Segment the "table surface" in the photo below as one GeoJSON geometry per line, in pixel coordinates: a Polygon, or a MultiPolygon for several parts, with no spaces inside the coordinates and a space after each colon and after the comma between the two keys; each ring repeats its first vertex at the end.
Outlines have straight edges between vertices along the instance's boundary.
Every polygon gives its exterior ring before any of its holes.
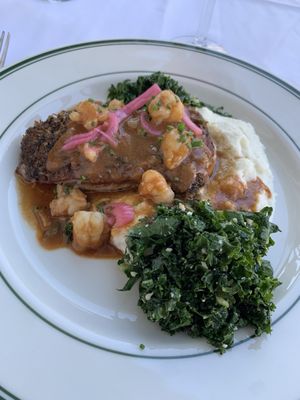
{"type": "MultiPolygon", "coordinates": [[[[58,47],[86,41],[127,38],[138,38],[164,40],[170,40],[178,35],[195,34],[199,23],[199,14],[201,7],[201,0],[118,0],[114,1],[92,0],[75,0],[60,2],[50,2],[46,0],[0,0],[0,29],[11,32],[11,44],[6,62],[6,67],[27,57],[58,47]]],[[[300,0],[216,0],[214,11],[209,30],[209,37],[223,46],[230,55],[245,60],[274,74],[299,89],[300,81],[300,0]]]]}

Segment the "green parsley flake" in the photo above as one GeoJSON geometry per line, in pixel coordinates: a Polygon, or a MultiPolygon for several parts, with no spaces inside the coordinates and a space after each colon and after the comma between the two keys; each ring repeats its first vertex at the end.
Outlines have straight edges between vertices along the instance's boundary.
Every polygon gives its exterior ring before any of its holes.
{"type": "Polygon", "coordinates": [[[181,123],[178,123],[177,128],[180,133],[183,133],[186,127],[184,123],[183,122],[179,122],[181,123]]]}
{"type": "Polygon", "coordinates": [[[64,233],[66,237],[68,242],[71,242],[73,239],[73,224],[70,222],[69,222],[65,225],[64,232],[64,233]]]}
{"type": "Polygon", "coordinates": [[[192,148],[196,148],[203,147],[203,141],[201,140],[192,140],[191,145],[192,148]]]}
{"type": "Polygon", "coordinates": [[[105,203],[98,203],[96,206],[97,211],[101,213],[105,213],[104,212],[105,203]]]}
{"type": "Polygon", "coordinates": [[[68,195],[69,195],[72,189],[70,186],[66,185],[64,185],[63,188],[65,194],[68,195]]]}
{"type": "Polygon", "coordinates": [[[161,101],[160,100],[150,108],[152,108],[152,111],[158,111],[160,109],[161,105],[161,101]]]}
{"type": "Polygon", "coordinates": [[[109,152],[110,156],[115,157],[116,155],[115,151],[113,149],[109,148],[109,152]]]}
{"type": "Polygon", "coordinates": [[[185,134],[183,133],[179,133],[179,136],[178,141],[181,143],[185,143],[187,140],[187,138],[185,134]]]}

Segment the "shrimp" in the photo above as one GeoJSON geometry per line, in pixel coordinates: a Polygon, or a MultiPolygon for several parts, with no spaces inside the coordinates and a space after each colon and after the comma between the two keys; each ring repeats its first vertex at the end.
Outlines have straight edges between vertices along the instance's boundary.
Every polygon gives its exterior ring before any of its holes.
{"type": "Polygon", "coordinates": [[[50,209],[52,217],[62,217],[71,216],[77,211],[86,209],[88,204],[87,203],[86,196],[83,192],[76,188],[71,188],[67,186],[57,185],[57,198],[50,202],[50,209]]]}
{"type": "Polygon", "coordinates": [[[142,180],[139,186],[138,191],[140,195],[146,197],[150,199],[155,203],[172,203],[174,197],[174,193],[171,188],[168,184],[163,176],[158,171],[149,169],[142,175],[142,180]]]}
{"type": "Polygon", "coordinates": [[[125,104],[121,101],[117,99],[112,99],[109,103],[108,105],[108,109],[111,111],[115,111],[123,107],[124,105],[125,104]]]}
{"type": "Polygon", "coordinates": [[[163,122],[169,123],[182,121],[184,113],[184,107],[181,101],[178,96],[174,94],[171,90],[163,90],[157,95],[151,101],[148,106],[148,111],[151,117],[151,119],[154,123],[159,124],[163,122]]]}
{"type": "Polygon", "coordinates": [[[73,240],[72,244],[76,251],[83,251],[87,249],[96,249],[100,247],[108,238],[108,230],[106,226],[104,214],[97,211],[77,211],[72,218],[71,221],[73,225],[73,240]]]}
{"type": "Polygon", "coordinates": [[[92,145],[89,143],[83,143],[85,144],[81,147],[80,151],[87,160],[93,163],[94,163],[97,161],[99,154],[102,150],[104,146],[100,146],[92,145]]]}
{"type": "Polygon", "coordinates": [[[81,123],[88,131],[92,129],[99,125],[99,123],[106,121],[108,117],[108,110],[103,107],[97,102],[92,101],[86,100],[77,104],[74,110],[70,114],[70,119],[75,122],[81,123]]]}
{"type": "Polygon", "coordinates": [[[161,144],[161,150],[163,154],[163,158],[165,166],[170,170],[174,169],[179,166],[182,162],[188,155],[190,151],[188,144],[190,140],[188,136],[181,136],[176,128],[175,128],[170,131],[166,132],[163,137],[161,144]],[[181,137],[183,137],[184,142],[181,141],[181,137]]]}

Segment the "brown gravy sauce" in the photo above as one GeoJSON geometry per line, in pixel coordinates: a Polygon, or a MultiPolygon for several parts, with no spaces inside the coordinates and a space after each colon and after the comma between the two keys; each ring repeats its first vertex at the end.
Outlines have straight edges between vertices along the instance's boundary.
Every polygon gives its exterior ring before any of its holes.
{"type": "MultiPolygon", "coordinates": [[[[217,160],[214,171],[208,183],[201,191],[201,199],[209,200],[215,209],[244,210],[255,211],[259,194],[264,191],[269,199],[272,195],[268,187],[258,178],[247,183],[247,187],[236,174],[234,168],[234,161],[221,152],[217,152],[217,160]]],[[[41,246],[48,250],[67,247],[75,251],[71,244],[67,240],[64,233],[64,227],[67,219],[62,218],[54,218],[50,216],[49,204],[55,196],[55,184],[30,184],[23,181],[21,177],[17,175],[17,187],[19,194],[19,201],[23,216],[26,220],[36,231],[36,236],[41,246]],[[41,227],[46,225],[46,230],[41,227]]],[[[96,250],[88,250],[82,253],[76,254],[87,257],[100,258],[110,258],[117,259],[121,257],[122,253],[111,245],[107,244],[96,250]]],[[[102,201],[109,202],[130,194],[138,196],[137,192],[131,191],[130,192],[108,193],[86,193],[88,202],[96,204],[102,201]]]]}
{"type": "MultiPolygon", "coordinates": [[[[140,119],[140,112],[135,112],[127,119],[120,124],[119,129],[118,142],[116,146],[111,147],[109,144],[101,142],[101,154],[94,163],[86,159],[79,148],[72,149],[68,151],[62,151],[62,146],[68,138],[74,135],[82,133],[87,130],[77,123],[70,122],[67,130],[57,141],[49,152],[47,160],[47,170],[52,173],[58,173],[60,169],[71,165],[72,172],[68,176],[68,181],[79,181],[83,176],[86,180],[86,184],[91,186],[102,185],[102,192],[104,186],[112,183],[118,186],[128,183],[127,187],[133,188],[138,185],[144,172],[149,169],[154,169],[165,175],[175,191],[179,193],[185,193],[192,184],[195,177],[195,170],[205,171],[207,169],[210,173],[213,168],[214,162],[213,151],[207,146],[209,141],[205,139],[205,145],[198,149],[197,157],[194,151],[178,166],[174,169],[170,170],[165,167],[160,149],[160,145],[161,137],[156,136],[146,133],[141,124],[140,119]]],[[[164,133],[168,124],[162,123],[155,128],[164,133]]],[[[96,141],[96,146],[100,144],[96,141]]],[[[57,179],[60,181],[66,179],[57,179]]]]}
{"type": "MultiPolygon", "coordinates": [[[[36,231],[36,236],[38,241],[43,248],[50,250],[67,247],[75,251],[71,244],[67,242],[66,238],[63,232],[65,221],[63,218],[54,218],[50,216],[49,204],[55,196],[55,189],[56,185],[42,184],[32,184],[24,182],[20,176],[16,175],[17,187],[20,208],[25,219],[36,231]],[[48,229],[42,229],[42,224],[38,223],[39,217],[39,213],[52,224],[48,229]]],[[[121,252],[109,244],[105,244],[100,248],[96,250],[87,250],[76,254],[81,256],[95,258],[103,258],[118,259],[122,256],[121,252]]],[[[95,203],[105,200],[112,200],[121,195],[117,193],[87,193],[88,202],[95,203]]],[[[122,196],[126,193],[122,191],[122,196]]]]}
{"type": "Polygon", "coordinates": [[[217,160],[214,171],[208,183],[202,191],[201,198],[210,200],[213,207],[217,209],[238,210],[242,210],[255,211],[258,202],[259,196],[262,192],[265,192],[267,197],[271,198],[272,194],[270,190],[259,177],[253,180],[247,182],[246,186],[236,174],[235,169],[235,162],[225,154],[219,151],[217,153],[217,160]]]}

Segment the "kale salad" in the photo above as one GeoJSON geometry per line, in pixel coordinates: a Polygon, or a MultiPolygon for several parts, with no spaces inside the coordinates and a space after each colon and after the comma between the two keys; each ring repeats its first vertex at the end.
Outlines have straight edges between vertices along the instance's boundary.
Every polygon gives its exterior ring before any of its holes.
{"type": "Polygon", "coordinates": [[[273,300],[273,291],[280,283],[273,275],[270,262],[263,258],[274,242],[270,235],[279,231],[278,227],[269,220],[272,209],[267,207],[258,212],[215,211],[207,202],[193,201],[186,204],[179,202],[175,206],[169,207],[164,205],[158,206],[156,215],[133,228],[128,236],[126,253],[119,263],[129,279],[122,290],[129,290],[137,283],[139,287],[139,295],[138,304],[150,321],[158,323],[162,329],[172,335],[178,332],[184,332],[193,337],[203,337],[221,353],[233,345],[235,332],[238,328],[248,326],[252,327],[256,336],[271,332],[271,314],[275,307],[273,300]]]}

